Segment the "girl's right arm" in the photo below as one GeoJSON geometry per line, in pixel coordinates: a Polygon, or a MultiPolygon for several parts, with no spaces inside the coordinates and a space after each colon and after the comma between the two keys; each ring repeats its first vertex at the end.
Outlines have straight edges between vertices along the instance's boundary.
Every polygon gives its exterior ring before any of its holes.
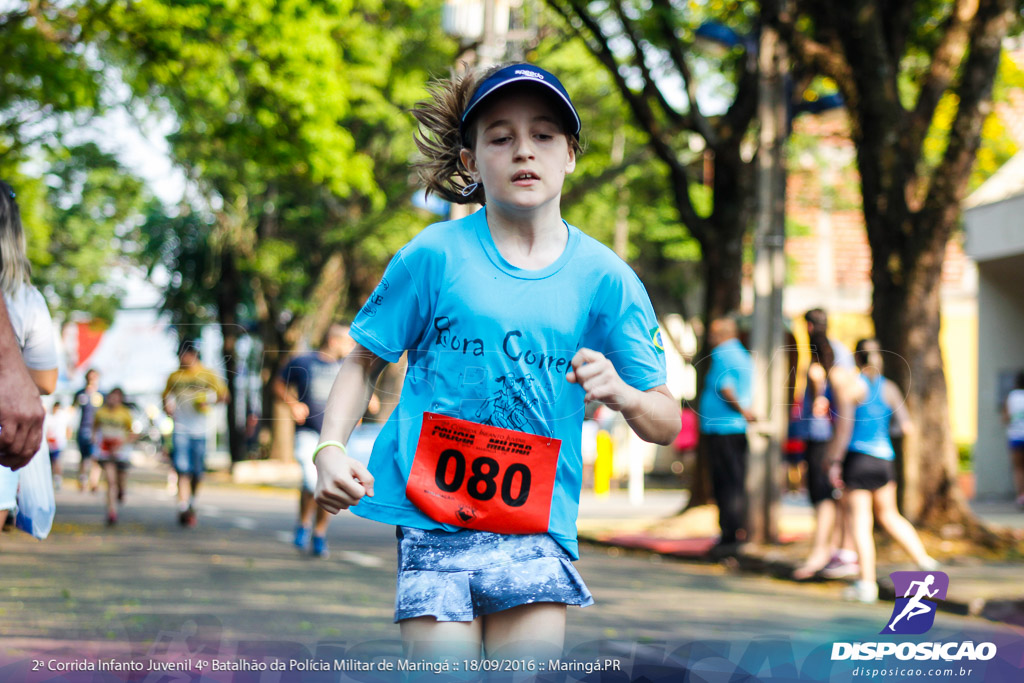
{"type": "MultiPolygon", "coordinates": [[[[331,390],[325,410],[320,442],[335,441],[346,443],[366,411],[379,376],[387,362],[357,343],[354,350],[346,357],[331,390]]],[[[328,446],[319,451],[315,463],[318,473],[318,480],[315,493],[315,501],[329,513],[334,514],[355,504],[365,495],[373,496],[373,477],[362,464],[335,446],[328,446]]]]}

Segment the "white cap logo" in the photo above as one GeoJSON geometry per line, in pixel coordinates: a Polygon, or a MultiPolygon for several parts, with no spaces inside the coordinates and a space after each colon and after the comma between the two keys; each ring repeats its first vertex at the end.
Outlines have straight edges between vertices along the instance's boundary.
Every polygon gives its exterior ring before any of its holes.
{"type": "Polygon", "coordinates": [[[515,75],[523,76],[527,76],[536,79],[541,80],[545,80],[543,75],[537,72],[528,70],[515,70],[515,75]]]}

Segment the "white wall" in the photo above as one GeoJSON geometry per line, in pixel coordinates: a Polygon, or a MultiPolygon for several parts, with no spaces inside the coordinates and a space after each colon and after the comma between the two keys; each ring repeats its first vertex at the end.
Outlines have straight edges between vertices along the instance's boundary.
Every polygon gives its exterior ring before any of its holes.
{"type": "Polygon", "coordinates": [[[1006,259],[979,263],[978,382],[978,435],[974,451],[974,469],[976,473],[976,495],[979,500],[1012,499],[1013,487],[1004,426],[1000,417],[999,394],[999,373],[1024,369],[1024,287],[1020,284],[1024,279],[1024,253],[1006,259]]]}

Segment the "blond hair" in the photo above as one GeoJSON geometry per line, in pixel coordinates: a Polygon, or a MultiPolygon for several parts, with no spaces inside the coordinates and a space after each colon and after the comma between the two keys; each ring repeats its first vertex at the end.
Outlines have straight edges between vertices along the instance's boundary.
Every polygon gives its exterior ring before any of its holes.
{"type": "MultiPolygon", "coordinates": [[[[426,194],[434,194],[447,201],[459,204],[475,203],[486,204],[484,188],[482,184],[466,192],[475,182],[461,160],[460,152],[464,148],[471,148],[474,128],[471,123],[464,141],[460,131],[463,115],[470,100],[480,84],[496,72],[510,64],[499,64],[480,71],[469,70],[461,74],[452,72],[448,78],[433,80],[426,86],[431,99],[418,102],[411,112],[420,125],[414,140],[423,159],[413,164],[426,187],[426,194]]],[[[583,152],[576,137],[565,133],[577,156],[583,152]]]]}
{"type": "Polygon", "coordinates": [[[0,290],[12,296],[22,285],[30,284],[31,265],[27,256],[27,248],[25,235],[22,225],[19,208],[15,198],[15,192],[7,182],[0,181],[0,290]]]}

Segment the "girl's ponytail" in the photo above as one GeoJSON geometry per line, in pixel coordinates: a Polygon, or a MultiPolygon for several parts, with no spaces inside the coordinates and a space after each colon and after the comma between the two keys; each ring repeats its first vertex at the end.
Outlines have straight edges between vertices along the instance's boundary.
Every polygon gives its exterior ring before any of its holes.
{"type": "Polygon", "coordinates": [[[463,194],[464,189],[471,185],[474,181],[460,159],[460,152],[464,146],[460,131],[461,118],[468,102],[481,80],[475,72],[469,71],[464,74],[452,74],[449,78],[436,80],[427,85],[431,99],[417,103],[411,112],[421,126],[415,137],[416,144],[423,159],[413,164],[426,186],[426,193],[434,194],[450,202],[461,204],[486,202],[483,187],[478,185],[470,192],[463,194]]]}

